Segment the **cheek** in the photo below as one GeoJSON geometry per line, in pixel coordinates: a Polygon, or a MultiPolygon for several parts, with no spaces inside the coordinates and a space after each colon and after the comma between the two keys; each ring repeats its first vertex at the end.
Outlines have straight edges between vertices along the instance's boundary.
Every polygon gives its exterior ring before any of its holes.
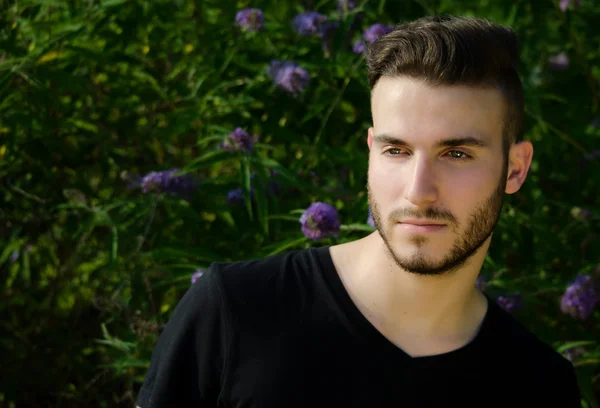
{"type": "Polygon", "coordinates": [[[369,167],[369,186],[374,197],[381,206],[388,205],[398,200],[398,197],[402,195],[403,185],[404,185],[402,173],[398,167],[394,169],[390,166],[383,166],[381,163],[377,164],[371,164],[374,162],[370,162],[369,167]]]}
{"type": "Polygon", "coordinates": [[[469,169],[469,171],[454,169],[446,169],[440,179],[439,188],[440,198],[442,205],[452,212],[457,217],[464,218],[464,216],[468,216],[473,209],[479,206],[488,199],[495,190],[498,182],[488,169],[469,169]]]}

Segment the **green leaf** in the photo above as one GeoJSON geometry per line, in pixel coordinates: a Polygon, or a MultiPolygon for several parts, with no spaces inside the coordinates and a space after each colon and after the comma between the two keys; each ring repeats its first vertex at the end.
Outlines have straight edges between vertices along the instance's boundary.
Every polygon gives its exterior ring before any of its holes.
{"type": "Polygon", "coordinates": [[[25,249],[22,253],[23,260],[22,267],[22,276],[25,283],[25,286],[29,286],[31,279],[30,263],[29,258],[29,252],[25,249]]]}
{"type": "MultiPolygon", "coordinates": [[[[266,256],[271,256],[285,251],[292,248],[297,247],[309,241],[307,237],[303,236],[299,238],[291,238],[279,243],[274,246],[272,246],[265,248],[269,252],[264,255],[266,256]]],[[[300,230],[300,224],[299,227],[300,230]]]]}
{"type": "Polygon", "coordinates": [[[217,151],[212,151],[205,154],[204,155],[193,160],[187,165],[182,168],[182,172],[184,170],[189,172],[210,166],[216,163],[232,159],[232,153],[228,152],[224,150],[215,150],[217,151]]]}
{"type": "Polygon", "coordinates": [[[196,98],[197,95],[199,90],[202,85],[210,76],[214,74],[214,70],[210,69],[205,75],[198,79],[192,88],[190,95],[186,97],[187,100],[196,98]]]}
{"type": "Polygon", "coordinates": [[[557,348],[557,351],[560,353],[564,352],[564,351],[569,349],[575,347],[590,345],[597,343],[594,341],[573,341],[575,342],[571,342],[564,344],[557,348]]]}
{"type": "Polygon", "coordinates": [[[100,344],[105,345],[127,353],[131,352],[134,348],[135,347],[135,343],[127,342],[122,341],[116,338],[112,338],[109,340],[97,339],[94,341],[98,344],[100,344]]]}
{"type": "Polygon", "coordinates": [[[189,273],[184,275],[180,275],[167,279],[162,280],[153,284],[153,288],[159,288],[167,286],[170,286],[177,283],[186,282],[187,284],[191,284],[191,278],[194,272],[193,271],[189,273]]]}
{"type": "Polygon", "coordinates": [[[299,217],[290,215],[269,215],[267,218],[270,220],[282,220],[295,222],[299,222],[299,217]]]}
{"type": "Polygon", "coordinates": [[[68,122],[81,129],[95,133],[99,132],[97,126],[91,123],[78,119],[69,119],[68,122]]]}
{"type": "Polygon", "coordinates": [[[157,93],[162,99],[167,99],[167,96],[161,88],[158,82],[154,77],[147,73],[143,71],[138,69],[133,72],[133,76],[137,79],[150,85],[152,89],[154,89],[157,93]]]}
{"type": "Polygon", "coordinates": [[[64,9],[68,9],[68,3],[64,1],[56,0],[24,0],[21,5],[48,6],[55,7],[64,9]]]}
{"type": "Polygon", "coordinates": [[[262,230],[265,235],[269,235],[268,211],[267,190],[268,176],[263,166],[257,172],[255,177],[256,183],[255,181],[254,196],[256,201],[256,205],[257,215],[258,221],[261,226],[262,230]]]}
{"type": "Polygon", "coordinates": [[[9,241],[9,244],[4,247],[1,254],[0,255],[0,265],[4,264],[8,259],[13,252],[13,251],[18,250],[27,242],[27,238],[23,238],[19,239],[15,239],[11,241],[9,241]]]}
{"type": "Polygon", "coordinates": [[[376,230],[376,229],[367,224],[362,224],[357,223],[353,224],[341,225],[340,229],[343,231],[359,231],[372,232],[376,230]]]}
{"type": "Polygon", "coordinates": [[[103,8],[107,8],[119,6],[125,3],[130,2],[132,1],[130,0],[103,0],[102,2],[101,0],[100,7],[103,8]]]}
{"type": "Polygon", "coordinates": [[[202,146],[211,142],[217,141],[221,141],[223,140],[223,136],[221,135],[217,136],[210,136],[199,139],[196,144],[198,146],[202,146]]]}
{"type": "Polygon", "coordinates": [[[506,19],[504,20],[504,24],[511,27],[514,26],[514,23],[517,15],[519,3],[515,4],[514,3],[510,9],[510,13],[506,19]]]}
{"type": "Polygon", "coordinates": [[[247,158],[245,156],[240,163],[241,167],[241,182],[242,186],[245,205],[248,212],[249,217],[252,222],[253,216],[251,194],[251,173],[250,164],[247,158]]]}
{"type": "Polygon", "coordinates": [[[234,226],[235,228],[236,224],[231,213],[227,211],[228,212],[219,212],[218,214],[221,219],[228,225],[233,228],[234,226]]]}
{"type": "Polygon", "coordinates": [[[53,35],[57,36],[61,34],[76,32],[86,27],[86,23],[80,23],[64,22],[66,23],[54,24],[52,27],[52,31],[53,35]]]}
{"type": "Polygon", "coordinates": [[[115,266],[117,260],[118,252],[118,233],[117,229],[115,225],[113,225],[111,229],[111,246],[109,262],[110,262],[111,266],[115,266]]]}

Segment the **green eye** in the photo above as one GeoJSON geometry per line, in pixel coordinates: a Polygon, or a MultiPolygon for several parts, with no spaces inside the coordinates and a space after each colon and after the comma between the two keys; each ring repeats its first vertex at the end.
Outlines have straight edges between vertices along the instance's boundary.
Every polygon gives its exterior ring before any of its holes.
{"type": "Polygon", "coordinates": [[[448,152],[452,158],[452,159],[461,160],[467,160],[472,158],[471,156],[462,151],[456,150],[452,150],[448,152]]]}
{"type": "Polygon", "coordinates": [[[383,153],[393,156],[397,156],[402,154],[403,152],[403,150],[399,148],[391,148],[387,150],[383,153]]]}

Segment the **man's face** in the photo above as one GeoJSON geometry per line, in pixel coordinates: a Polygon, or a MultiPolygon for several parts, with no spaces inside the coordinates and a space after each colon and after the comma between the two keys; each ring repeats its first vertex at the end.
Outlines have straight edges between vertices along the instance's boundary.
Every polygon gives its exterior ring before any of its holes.
{"type": "Polygon", "coordinates": [[[453,271],[460,267],[480,248],[489,241],[500,215],[507,176],[507,165],[502,149],[502,134],[505,103],[499,91],[492,89],[478,89],[461,86],[431,88],[421,81],[400,77],[381,77],[373,91],[372,100],[373,128],[369,129],[368,142],[370,149],[368,175],[369,202],[376,227],[397,265],[409,272],[426,275],[437,275],[453,271]],[[434,223],[439,225],[419,226],[425,223],[434,223]]]}

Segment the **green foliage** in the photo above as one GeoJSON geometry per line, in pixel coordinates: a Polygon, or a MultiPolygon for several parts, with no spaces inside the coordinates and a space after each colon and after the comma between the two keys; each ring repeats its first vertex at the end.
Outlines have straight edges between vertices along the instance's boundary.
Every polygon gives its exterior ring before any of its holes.
{"type": "Polygon", "coordinates": [[[597,144],[600,128],[591,122],[599,116],[600,35],[595,28],[600,19],[600,6],[585,0],[563,12],[558,1],[443,0],[361,1],[357,9],[338,13],[336,1],[126,0],[32,0],[15,2],[0,0],[0,269],[2,359],[0,401],[18,406],[132,406],[159,332],[190,282],[191,273],[214,262],[261,257],[292,249],[353,240],[369,233],[365,188],[367,164],[366,132],[370,121],[369,90],[362,56],[352,53],[352,44],[371,23],[391,24],[435,13],[472,15],[511,25],[519,34],[522,50],[522,75],[527,97],[526,138],[534,142],[535,154],[528,181],[518,193],[508,198],[483,271],[491,294],[522,292],[526,306],[517,316],[559,351],[583,345],[585,353],[575,362],[588,408],[600,406],[592,394],[600,391],[600,313],[583,322],[559,313],[560,296],[578,273],[599,274],[600,248],[598,237],[600,206],[597,190],[600,179],[597,144]],[[340,236],[313,243],[302,235],[298,218],[313,201],[329,202],[338,209],[343,225],[340,236]],[[177,167],[198,181],[192,197],[143,192],[129,186],[135,176],[177,167]],[[295,98],[274,86],[266,71],[271,60],[292,60],[307,70],[311,78],[306,90],[295,98]],[[316,10],[341,24],[327,50],[318,38],[300,36],[292,30],[291,19],[302,10],[316,10]],[[231,153],[217,149],[224,137],[238,127],[260,136],[251,154],[231,153]],[[255,6],[265,11],[265,31],[246,33],[233,24],[237,10],[255,6]],[[569,56],[569,69],[558,71],[549,68],[548,58],[563,52],[569,56]],[[227,193],[242,187],[243,204],[228,205],[227,193]],[[273,180],[280,184],[280,194],[265,194],[273,180]]]}

